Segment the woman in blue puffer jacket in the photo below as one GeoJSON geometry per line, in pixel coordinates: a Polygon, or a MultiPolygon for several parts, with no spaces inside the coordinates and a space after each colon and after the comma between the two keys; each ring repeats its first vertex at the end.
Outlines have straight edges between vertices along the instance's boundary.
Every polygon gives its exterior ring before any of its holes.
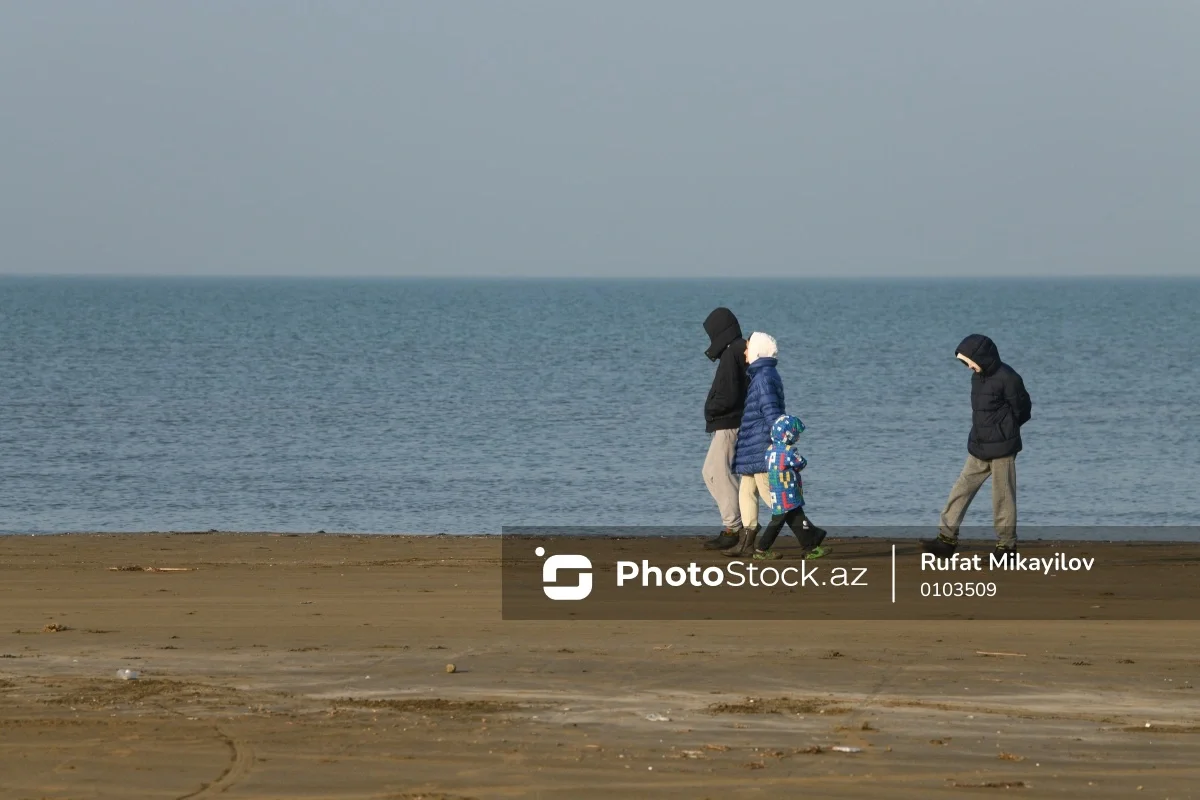
{"type": "Polygon", "coordinates": [[[777,345],[774,338],[763,332],[754,332],[746,342],[746,360],[749,383],[733,461],[733,471],[740,476],[739,503],[744,531],[737,544],[724,553],[731,555],[751,555],[758,532],[758,517],[759,497],[769,504],[769,490],[766,463],[766,453],[771,444],[771,428],[778,418],[786,413],[783,384],[777,369],[777,345]]]}

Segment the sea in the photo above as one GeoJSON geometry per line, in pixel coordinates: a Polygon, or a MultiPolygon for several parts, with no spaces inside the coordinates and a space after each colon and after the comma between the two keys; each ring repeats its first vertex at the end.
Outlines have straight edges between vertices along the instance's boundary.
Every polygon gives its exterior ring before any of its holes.
{"type": "MultiPolygon", "coordinates": [[[[719,526],[719,517],[700,475],[708,443],[702,409],[713,371],[701,322],[716,305],[732,308],[746,333],[760,329],[776,337],[788,411],[802,418],[808,515],[824,526],[917,526],[935,530],[939,511],[967,453],[970,374],[954,357],[955,346],[967,333],[982,332],[996,340],[1002,358],[1021,373],[1034,404],[1017,467],[1021,525],[1155,527],[1200,525],[1200,279],[885,280],[431,280],[0,277],[0,531],[7,533],[175,531],[498,533],[506,526],[719,526]]],[[[991,523],[986,485],[967,517],[971,526],[991,523]]]]}

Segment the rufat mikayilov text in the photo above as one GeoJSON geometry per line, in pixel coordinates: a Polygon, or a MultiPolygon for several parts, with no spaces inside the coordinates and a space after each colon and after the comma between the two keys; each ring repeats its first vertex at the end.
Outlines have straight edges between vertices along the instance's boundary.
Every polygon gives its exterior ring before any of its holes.
{"type": "Polygon", "coordinates": [[[662,567],[651,565],[648,560],[638,561],[616,561],[617,587],[635,585],[646,588],[709,587],[727,586],[735,588],[784,586],[796,588],[807,587],[867,587],[868,568],[856,568],[838,567],[822,569],[805,561],[796,566],[761,566],[750,562],[734,561],[722,566],[709,565],[705,566],[692,562],[685,566],[662,567]]]}
{"type": "Polygon", "coordinates": [[[938,557],[930,553],[924,553],[921,557],[921,569],[939,571],[981,571],[986,570],[1041,572],[1048,575],[1053,572],[1090,571],[1094,565],[1096,558],[1069,557],[1062,553],[1044,557],[1028,556],[1017,553],[992,553],[986,558],[981,554],[966,555],[956,554],[946,558],[938,557]]]}

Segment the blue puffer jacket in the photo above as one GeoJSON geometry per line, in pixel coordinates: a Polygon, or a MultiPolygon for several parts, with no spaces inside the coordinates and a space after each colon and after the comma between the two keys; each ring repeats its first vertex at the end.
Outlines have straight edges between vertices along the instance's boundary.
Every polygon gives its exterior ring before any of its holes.
{"type": "Polygon", "coordinates": [[[777,358],[765,357],[756,360],[748,366],[749,384],[743,414],[737,440],[732,470],[740,476],[766,472],[765,460],[767,451],[771,444],[771,428],[778,418],[785,413],[785,401],[782,380],[776,368],[777,358]]]}

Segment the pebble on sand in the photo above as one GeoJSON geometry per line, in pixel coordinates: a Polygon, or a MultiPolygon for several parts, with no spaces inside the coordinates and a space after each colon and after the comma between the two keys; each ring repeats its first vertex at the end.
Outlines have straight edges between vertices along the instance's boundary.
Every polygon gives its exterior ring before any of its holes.
{"type": "Polygon", "coordinates": [[[446,665],[445,670],[448,673],[454,673],[457,671],[455,665],[451,663],[446,665]]]}

